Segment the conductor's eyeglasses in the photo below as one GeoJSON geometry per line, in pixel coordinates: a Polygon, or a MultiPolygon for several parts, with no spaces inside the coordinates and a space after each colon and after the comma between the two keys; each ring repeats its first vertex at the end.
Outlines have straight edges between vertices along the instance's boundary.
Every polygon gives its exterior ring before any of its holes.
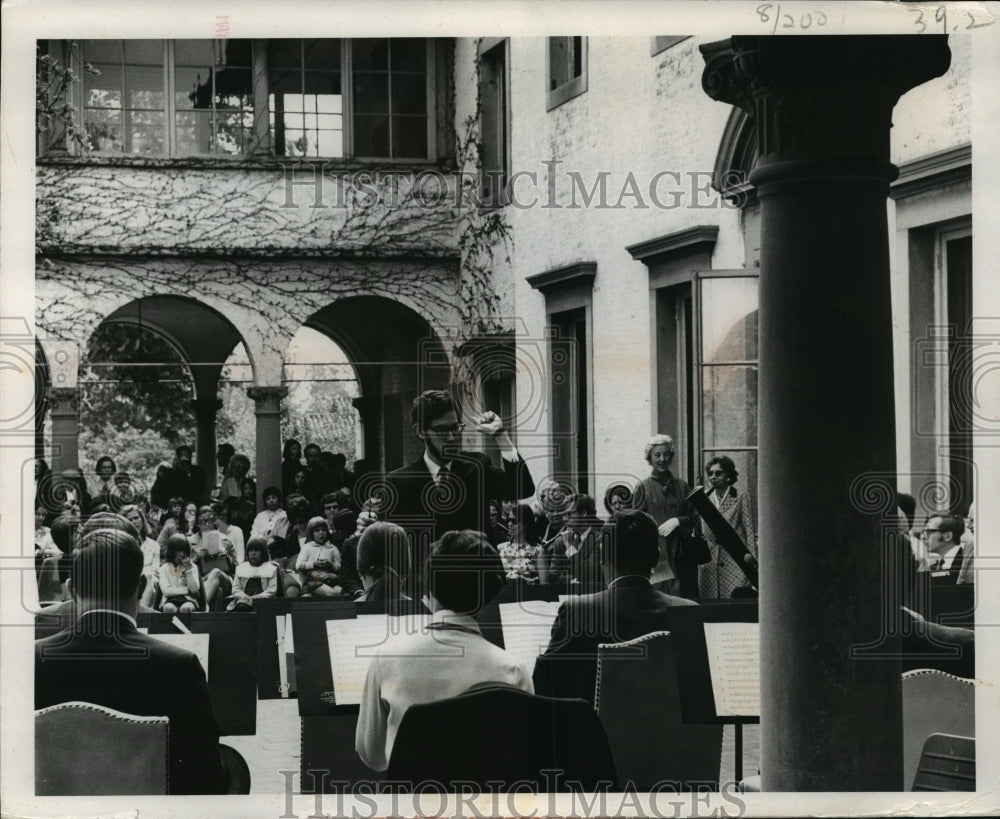
{"type": "Polygon", "coordinates": [[[465,427],[465,423],[457,423],[447,426],[430,426],[428,430],[441,434],[457,434],[463,431],[465,427]]]}

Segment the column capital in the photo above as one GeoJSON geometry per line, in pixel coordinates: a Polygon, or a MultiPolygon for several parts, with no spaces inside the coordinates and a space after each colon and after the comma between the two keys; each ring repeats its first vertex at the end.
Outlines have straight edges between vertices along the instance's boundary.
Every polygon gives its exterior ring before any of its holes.
{"type": "Polygon", "coordinates": [[[246,393],[255,403],[255,411],[257,415],[276,413],[280,412],[280,401],[288,395],[288,388],[283,386],[269,386],[267,387],[250,387],[246,388],[246,393]]]}
{"type": "MultiPolygon", "coordinates": [[[[703,89],[710,98],[737,106],[748,112],[756,124],[759,150],[758,171],[771,164],[791,160],[856,161],[869,168],[880,165],[879,176],[889,168],[889,131],[893,106],[906,91],[947,72],[951,57],[946,35],[824,36],[807,37],[737,36],[699,46],[706,64],[702,78],[703,89]]],[[[838,175],[853,175],[857,170],[841,163],[838,175]]]]}
{"type": "Polygon", "coordinates": [[[78,411],[78,390],[74,387],[49,387],[46,392],[46,399],[52,414],[64,416],[69,415],[76,415],[78,411]]]}
{"type": "Polygon", "coordinates": [[[220,398],[205,397],[203,398],[195,398],[190,401],[190,406],[198,416],[204,415],[208,417],[214,417],[223,406],[223,402],[220,398]]]}

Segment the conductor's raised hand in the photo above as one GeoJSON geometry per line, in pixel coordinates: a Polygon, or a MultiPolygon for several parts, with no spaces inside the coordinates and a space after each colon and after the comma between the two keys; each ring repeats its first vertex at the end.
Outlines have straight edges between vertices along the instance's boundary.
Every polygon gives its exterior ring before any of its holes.
{"type": "Polygon", "coordinates": [[[503,422],[499,415],[491,411],[486,411],[479,416],[476,422],[476,428],[479,432],[493,436],[503,431],[503,422]]]}

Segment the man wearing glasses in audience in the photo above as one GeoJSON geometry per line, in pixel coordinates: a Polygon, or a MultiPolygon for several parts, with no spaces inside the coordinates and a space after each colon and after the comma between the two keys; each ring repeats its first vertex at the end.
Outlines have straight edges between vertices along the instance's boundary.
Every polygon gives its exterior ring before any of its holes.
{"type": "Polygon", "coordinates": [[[534,485],[529,469],[518,453],[498,414],[486,410],[474,419],[474,430],[492,437],[502,456],[502,468],[495,467],[485,454],[462,450],[462,433],[466,426],[459,418],[457,409],[450,394],[440,390],[428,390],[416,397],[411,407],[410,418],[415,434],[424,442],[424,451],[416,461],[392,472],[385,478],[390,490],[385,505],[386,518],[403,526],[410,535],[412,578],[416,580],[430,544],[448,531],[468,529],[484,532],[489,520],[488,501],[529,497],[534,493],[534,485]]]}
{"type": "Polygon", "coordinates": [[[960,543],[965,527],[961,516],[947,515],[934,515],[929,518],[921,534],[928,552],[921,570],[932,572],[932,578],[946,578],[948,583],[956,583],[964,561],[964,549],[960,543]]]}

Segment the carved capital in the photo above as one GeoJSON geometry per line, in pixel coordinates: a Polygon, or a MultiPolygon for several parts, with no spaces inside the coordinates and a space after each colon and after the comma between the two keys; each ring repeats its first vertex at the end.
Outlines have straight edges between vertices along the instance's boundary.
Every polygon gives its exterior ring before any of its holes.
{"type": "Polygon", "coordinates": [[[78,414],[78,392],[77,388],[51,387],[47,390],[46,397],[49,408],[53,416],[74,416],[78,414]]]}
{"type": "Polygon", "coordinates": [[[280,413],[280,401],[288,395],[288,388],[275,386],[273,387],[248,387],[246,390],[247,395],[255,402],[255,411],[257,415],[275,414],[280,413]]]}
{"type": "Polygon", "coordinates": [[[904,92],[946,72],[951,58],[945,35],[821,36],[803,37],[738,36],[700,46],[706,64],[702,79],[703,90],[712,98],[745,109],[756,123],[760,165],[789,160],[845,160],[888,167],[892,108],[904,92]]]}

